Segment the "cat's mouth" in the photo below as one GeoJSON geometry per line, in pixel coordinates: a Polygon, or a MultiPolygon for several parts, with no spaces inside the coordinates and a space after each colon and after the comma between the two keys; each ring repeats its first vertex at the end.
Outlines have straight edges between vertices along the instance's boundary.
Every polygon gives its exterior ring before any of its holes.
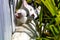
{"type": "Polygon", "coordinates": [[[21,19],[22,18],[22,14],[21,13],[17,13],[17,15],[15,15],[17,19],[21,19]]]}

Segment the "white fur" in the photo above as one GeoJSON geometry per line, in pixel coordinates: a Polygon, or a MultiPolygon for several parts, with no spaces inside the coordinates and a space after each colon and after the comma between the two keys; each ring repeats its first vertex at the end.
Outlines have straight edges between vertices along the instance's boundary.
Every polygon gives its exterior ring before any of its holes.
{"type": "Polygon", "coordinates": [[[24,9],[20,9],[15,13],[18,14],[16,13],[20,13],[24,16],[22,17],[26,17],[27,13],[24,9]]]}
{"type": "Polygon", "coordinates": [[[37,16],[35,12],[33,7],[27,4],[26,0],[21,1],[23,2],[22,6],[23,4],[25,8],[28,9],[29,13],[29,15],[30,17],[33,13],[34,15],[34,19],[38,17],[37,16]]]}
{"type": "Polygon", "coordinates": [[[40,14],[41,6],[38,6],[38,8],[36,8],[35,13],[37,10],[38,16],[40,14]]]}
{"type": "Polygon", "coordinates": [[[16,20],[22,23],[26,23],[27,19],[26,15],[27,15],[26,11],[23,9],[19,9],[16,13],[15,15],[18,16],[18,13],[21,13],[22,14],[22,18],[16,20]]]}
{"type": "Polygon", "coordinates": [[[15,32],[12,37],[12,40],[29,40],[30,38],[27,34],[23,32],[24,33],[15,32]]]}

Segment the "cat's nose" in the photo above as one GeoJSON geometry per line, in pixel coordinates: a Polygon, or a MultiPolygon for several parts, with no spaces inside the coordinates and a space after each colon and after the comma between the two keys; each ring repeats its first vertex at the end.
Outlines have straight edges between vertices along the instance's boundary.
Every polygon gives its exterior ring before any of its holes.
{"type": "Polygon", "coordinates": [[[34,18],[34,14],[30,15],[34,18]]]}
{"type": "Polygon", "coordinates": [[[22,14],[21,13],[17,13],[16,15],[15,13],[15,17],[18,19],[22,18],[22,14]]]}

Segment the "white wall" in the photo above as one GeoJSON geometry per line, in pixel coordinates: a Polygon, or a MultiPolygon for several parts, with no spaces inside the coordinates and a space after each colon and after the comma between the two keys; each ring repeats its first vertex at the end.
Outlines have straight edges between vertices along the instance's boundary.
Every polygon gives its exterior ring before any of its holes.
{"type": "Polygon", "coordinates": [[[0,0],[0,40],[11,40],[11,36],[12,30],[11,23],[10,12],[8,0],[0,0]]]}

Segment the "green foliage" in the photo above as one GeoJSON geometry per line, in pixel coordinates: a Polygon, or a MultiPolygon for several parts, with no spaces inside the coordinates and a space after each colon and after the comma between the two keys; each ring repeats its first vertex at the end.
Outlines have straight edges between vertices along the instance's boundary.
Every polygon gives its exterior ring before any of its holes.
{"type": "Polygon", "coordinates": [[[31,0],[27,0],[27,3],[31,3],[33,1],[31,0]]]}
{"type": "Polygon", "coordinates": [[[20,0],[20,1],[16,3],[16,10],[20,9],[20,8],[22,4],[22,0],[20,0]]]}
{"type": "Polygon", "coordinates": [[[56,14],[57,14],[55,5],[54,0],[53,1],[51,0],[41,0],[43,3],[49,10],[54,17],[56,14]]]}
{"type": "MultiPolygon", "coordinates": [[[[40,35],[40,38],[36,40],[60,40],[60,0],[41,0],[41,3],[43,3],[43,4],[41,4],[41,6],[42,8],[41,8],[40,16],[39,17],[40,24],[39,27],[41,28],[43,26],[41,26],[42,23],[45,23],[44,27],[45,27],[44,30],[49,30],[50,33],[50,35],[47,36],[47,35],[44,34],[45,31],[43,31],[43,34],[41,33],[42,35],[40,35]],[[45,35],[45,36],[42,36],[42,35],[45,35]],[[49,24],[47,25],[47,23],[49,24]]],[[[40,32],[42,32],[41,30],[40,32]]]]}

